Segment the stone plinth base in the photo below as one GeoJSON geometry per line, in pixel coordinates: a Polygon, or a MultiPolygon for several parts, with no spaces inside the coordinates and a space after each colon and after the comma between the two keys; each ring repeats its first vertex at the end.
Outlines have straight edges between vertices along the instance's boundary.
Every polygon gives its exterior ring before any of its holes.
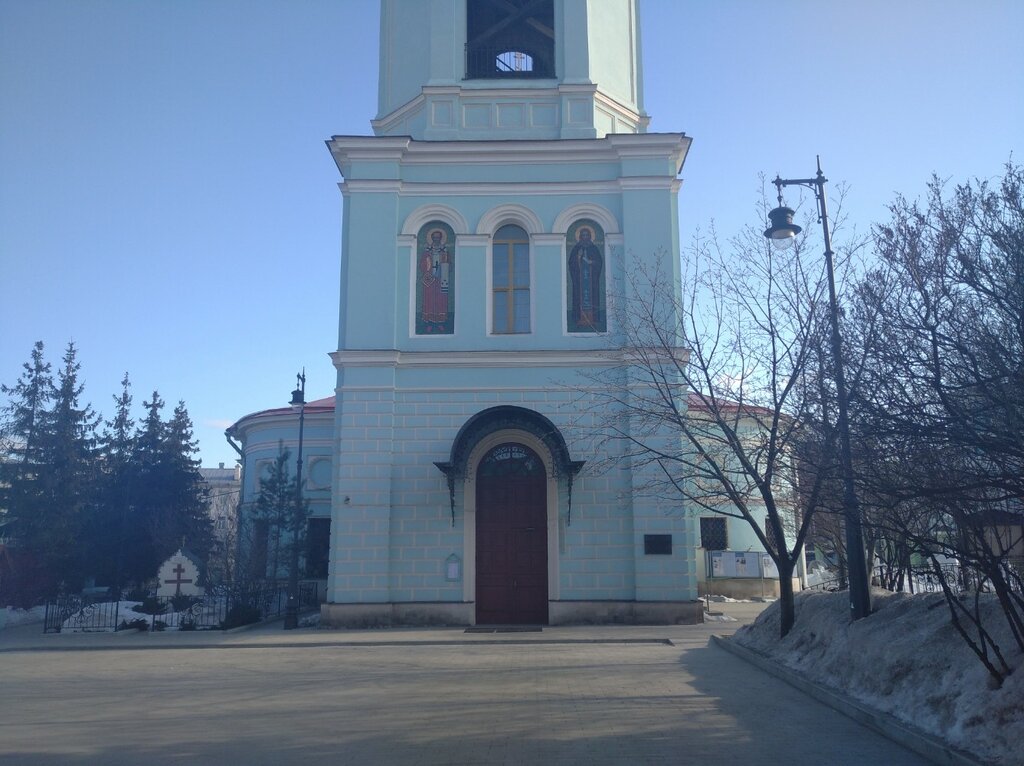
{"type": "Polygon", "coordinates": [[[553,601],[549,603],[549,621],[551,625],[600,624],[662,625],[703,623],[704,610],[703,601],[553,601]]]}
{"type": "Polygon", "coordinates": [[[321,605],[321,626],[340,628],[375,628],[397,626],[460,626],[474,624],[474,605],[470,603],[432,602],[408,603],[347,604],[327,603],[321,605]]]}
{"type": "MultiPolygon", "coordinates": [[[[469,626],[475,624],[475,603],[418,602],[410,603],[348,604],[326,603],[321,605],[321,626],[331,628],[375,628],[399,626],[469,626]]],[[[549,606],[549,625],[597,625],[614,624],[647,625],[695,624],[703,622],[703,601],[550,601],[549,606]]]]}

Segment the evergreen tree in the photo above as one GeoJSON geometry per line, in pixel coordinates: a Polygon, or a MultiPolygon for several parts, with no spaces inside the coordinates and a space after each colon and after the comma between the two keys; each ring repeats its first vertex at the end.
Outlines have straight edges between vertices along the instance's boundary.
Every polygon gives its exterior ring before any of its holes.
{"type": "Polygon", "coordinates": [[[144,401],[145,415],[139,422],[134,438],[134,449],[132,465],[127,477],[126,491],[130,494],[125,516],[122,571],[126,581],[142,582],[155,576],[161,561],[155,542],[156,530],[163,526],[160,522],[163,502],[161,467],[161,455],[165,429],[161,414],[164,404],[158,392],[154,391],[149,401],[144,401]]]}
{"type": "Polygon", "coordinates": [[[134,480],[129,483],[131,501],[127,515],[124,571],[127,579],[142,581],[154,576],[160,564],[180,547],[186,547],[201,558],[205,558],[212,544],[213,533],[211,521],[206,513],[207,489],[199,472],[199,464],[195,456],[198,450],[193,434],[191,421],[183,402],[179,403],[170,419],[164,421],[160,415],[165,405],[158,392],[154,391],[150,401],[143,403],[147,411],[135,436],[134,480]]]}
{"type": "Polygon", "coordinates": [[[40,432],[43,426],[46,410],[53,396],[51,365],[44,360],[44,343],[38,340],[32,349],[30,361],[24,364],[22,374],[13,386],[0,385],[0,390],[11,399],[0,413],[0,525],[0,539],[10,545],[10,570],[3,579],[2,606],[3,602],[26,606],[33,605],[40,588],[46,579],[42,564],[27,546],[30,521],[42,513],[43,503],[38,480],[40,432]]]}
{"type": "Polygon", "coordinates": [[[172,533],[174,539],[184,540],[187,548],[205,562],[213,545],[213,522],[208,513],[209,489],[200,472],[200,462],[197,457],[199,450],[198,443],[194,436],[193,425],[184,402],[179,400],[172,417],[166,424],[165,454],[170,467],[171,493],[176,511],[172,533]]]}
{"type": "Polygon", "coordinates": [[[79,381],[80,365],[74,343],[70,342],[66,349],[53,393],[52,406],[45,415],[44,426],[39,433],[40,467],[38,479],[44,506],[26,522],[27,540],[35,549],[49,572],[70,586],[76,587],[81,584],[83,555],[81,533],[93,500],[95,461],[95,431],[98,419],[90,405],[79,403],[85,385],[79,381]]]}
{"type": "Polygon", "coordinates": [[[89,405],[79,403],[84,387],[79,378],[80,367],[74,343],[68,343],[55,384],[45,361],[43,343],[37,342],[18,382],[13,387],[3,386],[3,392],[13,397],[4,411],[5,453],[2,504],[16,557],[18,600],[30,601],[54,590],[59,582],[78,588],[83,577],[83,525],[92,503],[96,417],[89,405]]]}
{"type": "Polygon", "coordinates": [[[114,396],[115,410],[113,419],[106,421],[98,446],[99,468],[97,476],[96,506],[85,535],[88,542],[90,572],[96,576],[98,583],[118,586],[122,585],[127,530],[135,480],[135,422],[130,413],[133,399],[128,374],[125,373],[122,383],[122,393],[114,396]]]}
{"type": "MultiPolygon", "coordinates": [[[[267,556],[255,555],[254,559],[265,563],[271,577],[278,578],[284,575],[283,569],[288,561],[287,552],[282,548],[285,543],[284,538],[294,506],[296,495],[296,487],[294,477],[289,476],[288,463],[291,453],[280,444],[278,454],[265,476],[260,477],[258,494],[255,503],[253,519],[267,524],[267,556]]],[[[257,577],[267,576],[266,570],[251,573],[257,577]]]]}
{"type": "Polygon", "coordinates": [[[3,418],[0,422],[0,435],[3,453],[12,460],[4,464],[16,463],[27,464],[34,461],[34,452],[38,444],[38,431],[47,405],[53,394],[53,385],[50,364],[44,361],[44,343],[38,340],[32,349],[30,362],[23,363],[23,373],[14,386],[0,385],[0,391],[12,399],[3,410],[3,418]]]}

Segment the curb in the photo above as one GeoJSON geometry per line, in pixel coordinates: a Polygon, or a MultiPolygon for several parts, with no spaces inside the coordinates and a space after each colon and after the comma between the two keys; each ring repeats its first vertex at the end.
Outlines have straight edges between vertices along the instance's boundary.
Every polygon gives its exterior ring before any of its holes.
{"type": "Polygon", "coordinates": [[[716,635],[711,635],[712,640],[715,645],[755,666],[868,728],[942,766],[992,766],[992,762],[984,760],[949,745],[939,738],[899,721],[888,714],[869,707],[822,685],[804,678],[794,671],[779,664],[770,657],[716,635]]]}

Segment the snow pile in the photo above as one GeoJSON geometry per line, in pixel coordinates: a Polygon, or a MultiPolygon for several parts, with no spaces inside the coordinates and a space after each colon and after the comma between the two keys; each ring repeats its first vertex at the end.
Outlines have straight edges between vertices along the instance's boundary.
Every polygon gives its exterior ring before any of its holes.
{"type": "Polygon", "coordinates": [[[719,613],[709,612],[704,612],[704,622],[737,622],[736,618],[731,616],[719,613]]]}
{"type": "Polygon", "coordinates": [[[983,666],[952,625],[949,611],[942,594],[913,595],[874,590],[874,614],[851,624],[847,593],[804,592],[796,596],[796,625],[786,638],[779,640],[780,614],[778,603],[767,608],[754,623],[739,629],[731,640],[768,656],[821,685],[837,689],[863,703],[944,740],[958,748],[1007,766],[1024,764],[1024,657],[1013,641],[1006,621],[994,599],[983,601],[982,612],[985,625],[995,639],[1013,672],[998,689],[983,666]]]}
{"type": "Polygon", "coordinates": [[[43,622],[45,617],[45,606],[39,606],[26,610],[7,606],[0,609],[0,629],[43,622]]]}

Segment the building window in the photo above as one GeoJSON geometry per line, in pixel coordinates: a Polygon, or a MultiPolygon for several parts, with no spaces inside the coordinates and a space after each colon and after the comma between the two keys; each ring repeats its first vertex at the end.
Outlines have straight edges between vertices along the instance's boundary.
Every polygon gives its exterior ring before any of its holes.
{"type": "Polygon", "coordinates": [[[249,575],[254,579],[265,579],[268,575],[267,567],[269,562],[270,530],[269,522],[265,519],[258,519],[253,522],[251,554],[249,564],[249,575]]]}
{"type": "Polygon", "coordinates": [[[533,72],[533,57],[527,53],[520,51],[506,51],[498,54],[496,58],[496,66],[499,72],[506,73],[517,73],[525,75],[533,72]]]}
{"type": "Polygon", "coordinates": [[[328,575],[328,569],[330,549],[330,519],[314,517],[308,520],[305,577],[312,579],[326,579],[328,575]]]}
{"type": "Polygon", "coordinates": [[[542,77],[555,77],[554,10],[554,0],[467,0],[466,78],[471,79],[542,77]]]}
{"type": "Polygon", "coordinates": [[[771,523],[771,517],[766,515],[764,528],[766,539],[768,544],[769,550],[780,550],[779,541],[772,524],[771,523]]]}
{"type": "Polygon", "coordinates": [[[602,228],[595,221],[584,219],[575,222],[567,232],[566,247],[567,331],[571,333],[590,333],[606,331],[605,277],[604,236],[602,228]]]}
{"type": "Polygon", "coordinates": [[[506,224],[494,234],[492,250],[492,332],[496,334],[530,333],[530,280],[529,237],[521,227],[506,224]]]}
{"type": "Polygon", "coordinates": [[[701,547],[707,550],[728,550],[727,519],[720,517],[701,517],[700,521],[701,547]]]}

